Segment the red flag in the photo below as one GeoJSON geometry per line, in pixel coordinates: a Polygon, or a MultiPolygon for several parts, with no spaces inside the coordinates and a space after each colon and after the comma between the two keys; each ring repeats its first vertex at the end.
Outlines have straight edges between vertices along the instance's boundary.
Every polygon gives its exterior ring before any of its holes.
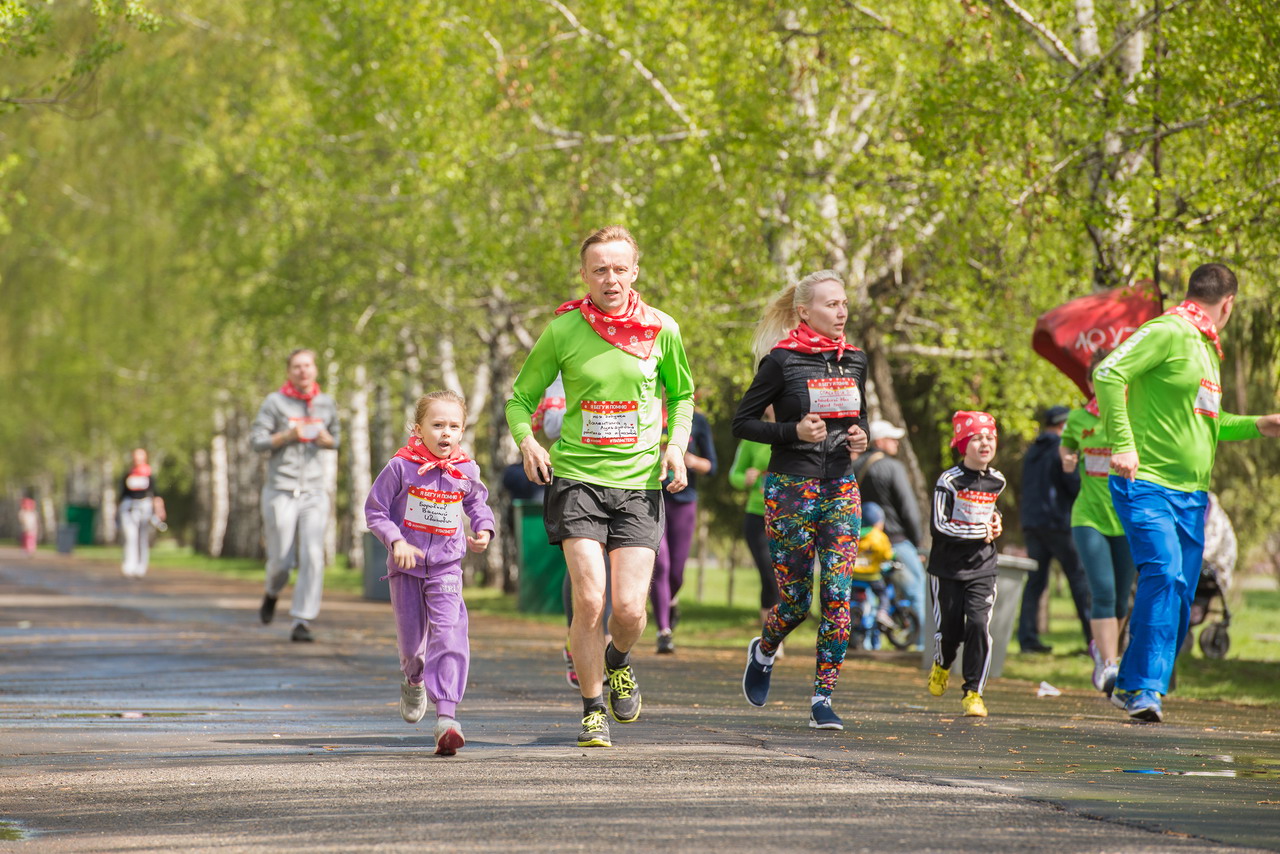
{"type": "Polygon", "coordinates": [[[1033,349],[1057,367],[1087,395],[1088,366],[1093,352],[1101,347],[1113,349],[1146,321],[1158,316],[1162,310],[1162,295],[1150,280],[1142,280],[1129,286],[1096,293],[1074,299],[1047,312],[1037,319],[1032,340],[1033,349]]]}

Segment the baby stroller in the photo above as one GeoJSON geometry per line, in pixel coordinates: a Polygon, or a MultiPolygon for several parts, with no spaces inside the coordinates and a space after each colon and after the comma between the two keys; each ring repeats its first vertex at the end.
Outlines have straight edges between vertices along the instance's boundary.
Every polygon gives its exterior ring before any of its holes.
{"type": "Polygon", "coordinates": [[[1202,624],[1211,617],[1219,617],[1199,631],[1198,645],[1207,659],[1224,659],[1230,647],[1229,629],[1231,616],[1227,599],[1237,555],[1237,545],[1233,527],[1214,494],[1210,493],[1206,515],[1204,556],[1197,588],[1190,608],[1189,629],[1181,652],[1186,652],[1191,648],[1193,628],[1202,624]]]}

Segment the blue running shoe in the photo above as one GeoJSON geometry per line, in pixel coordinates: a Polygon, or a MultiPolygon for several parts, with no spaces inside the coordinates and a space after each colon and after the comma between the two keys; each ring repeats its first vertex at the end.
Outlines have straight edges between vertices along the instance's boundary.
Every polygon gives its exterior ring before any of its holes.
{"type": "Polygon", "coordinates": [[[1128,691],[1114,687],[1110,696],[1111,703],[1121,710],[1126,709],[1128,702],[1136,697],[1139,692],[1135,691],[1128,691]]]}
{"type": "Polygon", "coordinates": [[[1132,720],[1154,723],[1161,723],[1163,719],[1161,696],[1155,691],[1147,689],[1138,691],[1125,705],[1125,710],[1132,720]]]}
{"type": "Polygon", "coordinates": [[[811,707],[811,716],[808,727],[820,729],[843,730],[843,723],[841,719],[832,708],[829,696],[818,702],[813,703],[811,707]]]}
{"type": "Polygon", "coordinates": [[[751,705],[758,707],[763,707],[767,701],[770,685],[772,664],[761,664],[757,659],[756,653],[759,647],[761,638],[757,637],[750,642],[748,650],[748,658],[743,678],[743,688],[744,696],[751,705]]]}

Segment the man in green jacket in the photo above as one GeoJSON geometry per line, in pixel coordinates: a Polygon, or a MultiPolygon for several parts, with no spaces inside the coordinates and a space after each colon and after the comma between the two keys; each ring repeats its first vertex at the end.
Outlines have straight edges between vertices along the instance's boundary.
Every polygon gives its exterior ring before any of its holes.
{"type": "Polygon", "coordinates": [[[647,595],[664,524],[661,484],[670,472],[669,491],[675,493],[688,485],[684,457],[690,438],[694,385],[677,323],[669,316],[645,304],[632,287],[639,273],[639,250],[627,229],[612,225],[594,232],[582,245],[580,274],[589,296],[562,305],[527,357],[505,408],[508,424],[523,455],[526,474],[533,482],[549,486],[544,501],[544,519],[550,543],[563,547],[573,590],[573,616],[569,634],[585,711],[578,746],[611,746],[602,685],[607,672],[610,710],[616,722],[629,723],[640,717],[641,696],[628,655],[645,628],[647,595]],[[548,453],[535,439],[529,419],[557,372],[563,375],[566,405],[561,434],[548,453]],[[602,639],[606,550],[611,566],[612,615],[608,627],[612,640],[606,648],[602,639]],[[668,402],[668,443],[663,446],[662,394],[668,402]]]}
{"type": "Polygon", "coordinates": [[[1189,627],[1189,614],[1201,569],[1209,481],[1218,441],[1280,436],[1280,414],[1247,417],[1221,411],[1220,363],[1223,355],[1218,333],[1231,315],[1238,287],[1235,275],[1224,264],[1203,264],[1191,274],[1185,301],[1145,324],[1096,367],[1094,387],[1111,445],[1109,488],[1139,571],[1130,624],[1130,643],[1122,658],[1112,700],[1135,720],[1162,722],[1162,696],[1167,693],[1176,656],[1189,627]]]}

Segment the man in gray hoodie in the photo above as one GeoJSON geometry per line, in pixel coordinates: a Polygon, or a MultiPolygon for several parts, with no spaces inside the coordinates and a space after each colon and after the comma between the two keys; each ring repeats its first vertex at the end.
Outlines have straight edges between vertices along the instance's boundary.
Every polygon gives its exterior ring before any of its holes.
{"type": "Polygon", "coordinates": [[[265,625],[273,620],[277,599],[295,566],[298,572],[290,614],[295,620],[290,639],[300,643],[314,640],[308,624],[319,615],[325,564],[324,542],[330,499],[325,480],[322,451],[332,451],[338,447],[339,424],[335,402],[319,390],[314,351],[299,348],[287,358],[287,382],[278,390],[266,396],[250,430],[250,444],[256,452],[269,454],[267,475],[261,501],[267,557],[265,594],[258,614],[265,625]]]}

